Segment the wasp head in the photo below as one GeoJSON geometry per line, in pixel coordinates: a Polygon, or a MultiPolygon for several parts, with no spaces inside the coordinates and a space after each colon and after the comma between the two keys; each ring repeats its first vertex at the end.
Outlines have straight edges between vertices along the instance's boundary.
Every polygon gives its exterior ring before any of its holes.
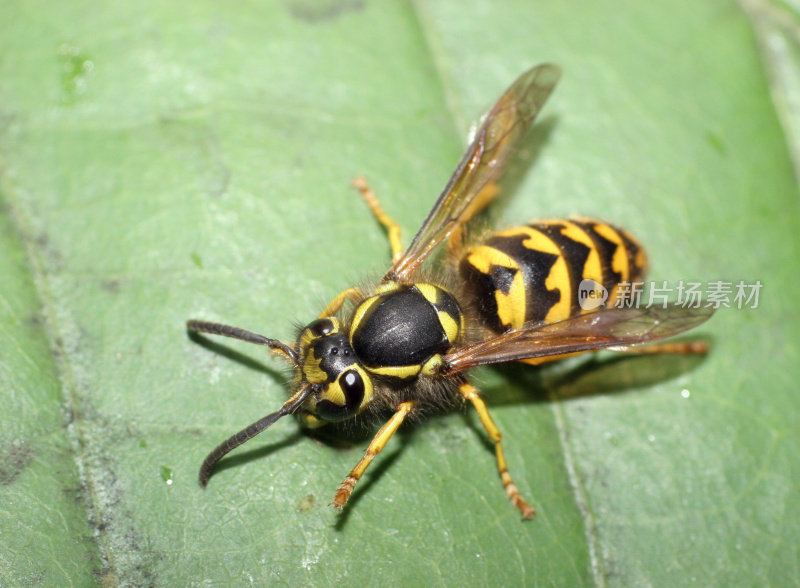
{"type": "Polygon", "coordinates": [[[297,414],[305,426],[312,428],[320,426],[328,422],[336,422],[348,419],[361,411],[369,404],[373,394],[373,383],[371,377],[357,358],[340,321],[335,317],[316,319],[301,331],[297,340],[298,370],[295,386],[299,388],[310,385],[312,390],[297,414]]]}

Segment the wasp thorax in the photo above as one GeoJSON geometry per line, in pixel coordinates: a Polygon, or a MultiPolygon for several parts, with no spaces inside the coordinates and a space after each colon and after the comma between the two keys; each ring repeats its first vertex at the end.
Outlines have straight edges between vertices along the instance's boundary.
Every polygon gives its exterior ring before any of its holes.
{"type": "Polygon", "coordinates": [[[314,392],[303,406],[301,416],[308,425],[313,426],[320,423],[316,421],[330,422],[341,421],[353,416],[366,407],[372,397],[373,387],[371,378],[361,365],[338,319],[331,317],[316,320],[303,329],[298,340],[298,347],[302,380],[312,385],[314,392]]]}

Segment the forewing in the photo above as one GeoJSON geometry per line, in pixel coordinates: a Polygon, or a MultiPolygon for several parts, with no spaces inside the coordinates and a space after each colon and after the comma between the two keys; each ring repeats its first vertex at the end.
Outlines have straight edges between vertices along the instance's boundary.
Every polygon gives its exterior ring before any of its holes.
{"type": "Polygon", "coordinates": [[[564,354],[645,343],[667,338],[691,329],[706,321],[713,313],[713,308],[690,308],[675,305],[664,308],[616,308],[602,309],[549,324],[531,323],[489,339],[465,346],[445,356],[445,362],[449,367],[448,373],[458,372],[473,366],[552,356],[564,354]]]}
{"type": "Polygon", "coordinates": [[[498,177],[509,157],[527,131],[556,84],[560,76],[560,68],[551,64],[544,64],[535,67],[522,74],[508,89],[489,112],[476,132],[473,140],[453,174],[409,246],[384,278],[408,281],[415,271],[435,248],[439,244],[471,217],[474,212],[473,202],[487,184],[498,177]]]}

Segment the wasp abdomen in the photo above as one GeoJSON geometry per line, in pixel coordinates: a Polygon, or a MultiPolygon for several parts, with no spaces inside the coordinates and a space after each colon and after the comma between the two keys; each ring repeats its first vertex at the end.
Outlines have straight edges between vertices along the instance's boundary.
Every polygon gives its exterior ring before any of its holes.
{"type": "Polygon", "coordinates": [[[451,348],[463,330],[463,320],[460,308],[454,297],[441,287],[431,284],[417,284],[410,286],[392,285],[388,291],[378,293],[361,303],[356,311],[350,331],[350,340],[359,360],[367,369],[375,373],[403,378],[409,378],[418,375],[426,361],[435,355],[444,353],[451,348]]]}
{"type": "Polygon", "coordinates": [[[537,221],[494,234],[481,244],[468,250],[460,262],[460,272],[472,293],[482,321],[495,332],[502,332],[510,328],[518,328],[528,321],[554,322],[602,306],[613,305],[620,293],[620,284],[642,280],[647,260],[638,244],[627,232],[594,219],[537,221]],[[578,288],[594,283],[593,304],[581,304],[578,288]]]}

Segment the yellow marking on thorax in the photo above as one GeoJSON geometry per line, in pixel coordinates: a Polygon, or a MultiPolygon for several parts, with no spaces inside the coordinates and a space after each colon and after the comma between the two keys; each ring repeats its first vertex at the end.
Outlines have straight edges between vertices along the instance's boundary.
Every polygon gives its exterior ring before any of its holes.
{"type": "Polygon", "coordinates": [[[426,360],[421,369],[421,373],[426,376],[432,377],[438,374],[442,368],[444,364],[442,356],[439,354],[435,354],[426,360]]]}
{"type": "MultiPolygon", "coordinates": [[[[458,322],[446,312],[442,311],[437,311],[438,318],[448,339],[451,343],[455,342],[463,328],[462,324],[463,318],[458,322]]],[[[441,298],[447,293],[443,288],[427,283],[418,283],[414,285],[420,292],[426,300],[435,306],[439,304],[441,298]]]]}
{"type": "Polygon", "coordinates": [[[351,341],[360,323],[369,310],[382,298],[382,294],[376,294],[362,302],[356,309],[351,323],[349,335],[351,341]]]}
{"type": "Polygon", "coordinates": [[[402,379],[407,379],[418,375],[422,369],[422,365],[399,366],[371,367],[365,366],[366,371],[379,375],[395,377],[402,379]]]}
{"type": "Polygon", "coordinates": [[[378,285],[374,290],[374,294],[383,294],[400,289],[400,285],[394,281],[388,281],[378,285]]]}
{"type": "Polygon", "coordinates": [[[451,315],[443,311],[437,311],[438,319],[441,324],[446,336],[451,344],[456,341],[460,333],[460,322],[456,322],[451,315]]]}
{"type": "Polygon", "coordinates": [[[438,287],[431,284],[425,283],[417,283],[413,285],[419,290],[419,291],[426,300],[432,304],[436,305],[440,290],[438,287]]]}

